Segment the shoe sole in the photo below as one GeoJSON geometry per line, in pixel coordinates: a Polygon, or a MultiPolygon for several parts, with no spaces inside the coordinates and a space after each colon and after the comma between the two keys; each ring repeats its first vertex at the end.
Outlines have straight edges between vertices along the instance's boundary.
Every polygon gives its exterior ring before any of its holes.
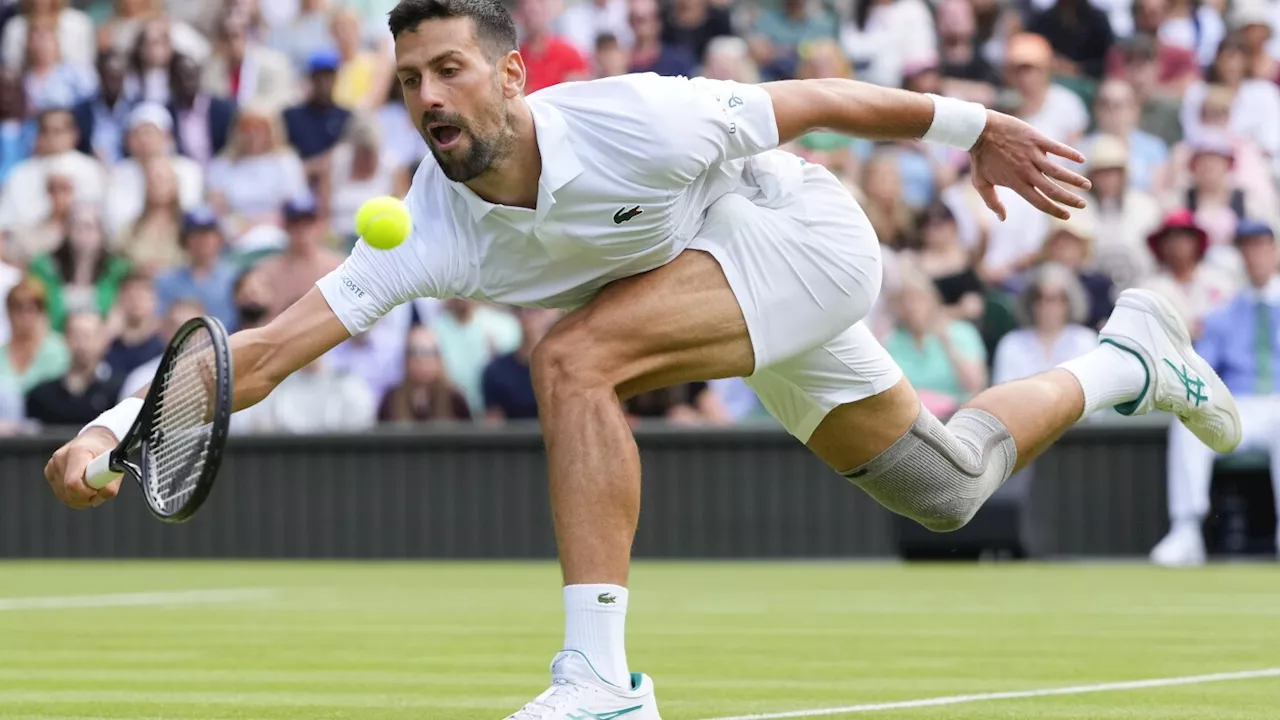
{"type": "MultiPolygon", "coordinates": [[[[1230,446],[1215,447],[1197,433],[1198,438],[1216,452],[1226,453],[1235,449],[1241,440],[1242,433],[1238,409],[1232,394],[1211,366],[1196,353],[1188,329],[1175,308],[1163,297],[1152,291],[1140,289],[1125,290],[1116,301],[1117,307],[1124,307],[1147,314],[1155,319],[1163,330],[1178,344],[1183,353],[1182,359],[1209,385],[1213,404],[1223,411],[1230,422],[1224,440],[1231,439],[1230,446]]],[[[1195,430],[1189,424],[1187,429],[1195,430]]]]}

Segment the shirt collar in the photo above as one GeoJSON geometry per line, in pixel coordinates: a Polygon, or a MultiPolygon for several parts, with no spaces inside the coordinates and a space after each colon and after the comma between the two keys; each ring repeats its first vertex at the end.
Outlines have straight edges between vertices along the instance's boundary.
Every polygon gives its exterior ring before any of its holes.
{"type": "MultiPolygon", "coordinates": [[[[540,222],[557,202],[554,194],[582,173],[582,166],[569,138],[567,123],[559,109],[549,104],[531,98],[527,103],[532,114],[536,138],[542,164],[535,218],[540,222]]],[[[449,185],[462,197],[475,221],[481,220],[492,210],[501,206],[482,199],[463,183],[448,181],[449,185]]]]}
{"type": "Polygon", "coordinates": [[[1244,292],[1251,302],[1262,302],[1271,305],[1280,306],[1280,277],[1274,276],[1268,282],[1266,286],[1260,289],[1251,287],[1247,287],[1244,292]]]}

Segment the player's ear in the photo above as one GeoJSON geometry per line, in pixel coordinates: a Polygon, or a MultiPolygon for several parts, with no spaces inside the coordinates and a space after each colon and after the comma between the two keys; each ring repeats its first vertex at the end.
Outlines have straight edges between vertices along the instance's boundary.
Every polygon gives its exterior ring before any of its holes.
{"type": "Polygon", "coordinates": [[[527,74],[523,59],[518,51],[513,50],[504,55],[498,62],[497,72],[499,73],[499,80],[505,97],[509,99],[523,94],[527,74]]]}

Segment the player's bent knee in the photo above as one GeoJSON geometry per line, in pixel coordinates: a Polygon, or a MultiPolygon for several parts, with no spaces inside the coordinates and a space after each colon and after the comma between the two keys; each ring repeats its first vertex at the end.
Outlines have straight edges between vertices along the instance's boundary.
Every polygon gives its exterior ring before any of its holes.
{"type": "Polygon", "coordinates": [[[892,511],[909,518],[936,532],[953,532],[965,526],[994,492],[1007,480],[1016,464],[1017,455],[1014,440],[999,419],[981,409],[960,410],[945,426],[922,406],[919,417],[906,434],[878,456],[862,466],[842,474],[892,511]]]}
{"type": "Polygon", "coordinates": [[[598,388],[608,388],[607,365],[598,352],[593,349],[582,333],[567,332],[558,334],[550,334],[534,348],[530,362],[530,371],[535,392],[542,400],[549,401],[559,396],[598,388]]]}

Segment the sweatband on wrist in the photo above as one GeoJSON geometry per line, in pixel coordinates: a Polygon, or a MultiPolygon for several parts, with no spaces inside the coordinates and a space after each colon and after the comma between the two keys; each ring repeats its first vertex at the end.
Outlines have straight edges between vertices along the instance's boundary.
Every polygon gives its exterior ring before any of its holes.
{"type": "Polygon", "coordinates": [[[93,427],[102,427],[108,429],[119,442],[132,427],[138,416],[144,402],[141,398],[130,397],[123,400],[114,407],[104,412],[84,427],[78,434],[82,434],[93,427]]]}
{"type": "Polygon", "coordinates": [[[928,94],[934,104],[934,114],[930,128],[923,137],[923,141],[936,143],[969,151],[978,140],[985,127],[987,119],[987,109],[980,104],[932,94],[928,94]]]}

